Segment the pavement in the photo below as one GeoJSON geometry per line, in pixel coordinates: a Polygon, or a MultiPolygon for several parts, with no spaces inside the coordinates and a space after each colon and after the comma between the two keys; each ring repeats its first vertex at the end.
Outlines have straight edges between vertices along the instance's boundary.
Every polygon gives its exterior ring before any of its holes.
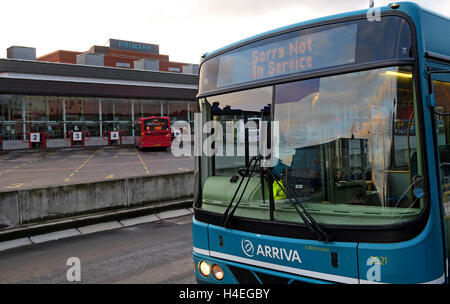
{"type": "Polygon", "coordinates": [[[180,208],[182,209],[168,210],[153,214],[135,217],[125,218],[121,220],[107,221],[89,225],[83,225],[83,221],[75,222],[73,228],[59,230],[15,239],[7,241],[0,242],[0,252],[19,247],[35,244],[43,243],[56,240],[94,233],[138,225],[174,218],[187,215],[193,215],[193,208],[180,208]],[[76,227],[76,223],[81,223],[76,227]]]}
{"type": "Polygon", "coordinates": [[[70,148],[42,150],[21,150],[4,152],[0,154],[0,191],[6,191],[28,189],[84,183],[144,176],[193,171],[194,167],[194,156],[175,157],[169,150],[146,150],[142,151],[130,146],[108,146],[106,147],[78,148],[70,148]]]}
{"type": "Polygon", "coordinates": [[[37,238],[30,244],[6,250],[0,252],[0,284],[11,283],[67,283],[105,283],[186,284],[195,283],[192,255],[192,217],[191,210],[184,209],[184,211],[174,210],[148,216],[146,220],[142,217],[114,223],[105,223],[83,227],[60,233],[60,238],[48,239],[42,242],[44,237],[37,238]],[[79,277],[74,276],[74,267],[76,263],[79,273],[79,277]]]}

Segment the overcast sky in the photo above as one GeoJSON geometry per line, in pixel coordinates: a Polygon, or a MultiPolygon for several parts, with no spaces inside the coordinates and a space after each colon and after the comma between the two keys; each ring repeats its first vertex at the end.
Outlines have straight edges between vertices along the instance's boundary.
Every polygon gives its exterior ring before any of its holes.
{"type": "MultiPolygon", "coordinates": [[[[6,48],[13,45],[37,47],[37,57],[59,49],[67,50],[86,51],[93,45],[107,45],[108,38],[112,38],[159,44],[161,54],[169,55],[171,61],[198,63],[201,55],[242,39],[271,29],[336,13],[368,8],[370,0],[192,0],[76,0],[18,0],[10,1],[2,0],[1,6],[2,14],[0,21],[1,34],[0,43],[0,57],[6,57],[6,48]]],[[[418,4],[450,17],[450,0],[415,0],[418,4]]],[[[385,5],[395,1],[391,0],[375,0],[375,6],[385,5]]]]}

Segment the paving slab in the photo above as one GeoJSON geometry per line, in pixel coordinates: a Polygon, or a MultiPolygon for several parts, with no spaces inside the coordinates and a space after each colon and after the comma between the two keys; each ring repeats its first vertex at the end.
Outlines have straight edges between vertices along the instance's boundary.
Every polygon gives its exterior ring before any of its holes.
{"type": "Polygon", "coordinates": [[[178,210],[171,210],[162,212],[157,214],[157,216],[161,219],[167,219],[169,218],[182,216],[192,214],[186,209],[180,209],[178,210]]]}
{"type": "Polygon", "coordinates": [[[6,250],[14,248],[32,244],[29,238],[21,238],[19,239],[12,240],[10,241],[0,242],[0,252],[6,250]]]}
{"type": "Polygon", "coordinates": [[[120,221],[121,224],[126,227],[141,224],[153,222],[160,220],[156,215],[147,215],[149,216],[145,216],[134,218],[128,219],[120,221]]]}
{"type": "Polygon", "coordinates": [[[80,227],[78,229],[81,233],[82,234],[88,234],[93,233],[110,230],[121,228],[124,227],[117,221],[111,221],[113,222],[108,222],[91,225],[80,227]]]}
{"type": "Polygon", "coordinates": [[[74,229],[68,229],[55,232],[38,235],[30,237],[31,242],[37,244],[60,239],[65,238],[76,236],[81,234],[78,230],[73,228],[74,229]]]}

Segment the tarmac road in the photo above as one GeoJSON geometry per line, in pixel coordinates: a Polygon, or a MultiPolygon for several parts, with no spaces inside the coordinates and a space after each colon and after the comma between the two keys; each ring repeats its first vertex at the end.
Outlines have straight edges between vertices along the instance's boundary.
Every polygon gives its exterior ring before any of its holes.
{"type": "Polygon", "coordinates": [[[78,258],[80,263],[79,272],[81,281],[76,283],[88,283],[183,284],[195,283],[192,257],[192,236],[191,227],[192,215],[182,216],[134,226],[84,235],[38,244],[21,247],[0,252],[0,284],[9,283],[68,283],[68,272],[71,279],[76,278],[75,264],[72,262],[67,265],[68,259],[72,257],[78,258]]]}
{"type": "Polygon", "coordinates": [[[175,157],[170,150],[155,149],[142,151],[130,146],[112,146],[110,147],[101,147],[47,150],[28,151],[24,150],[11,151],[0,154],[0,191],[9,191],[84,183],[94,182],[138,176],[160,175],[170,173],[182,173],[194,170],[194,156],[175,157]]]}

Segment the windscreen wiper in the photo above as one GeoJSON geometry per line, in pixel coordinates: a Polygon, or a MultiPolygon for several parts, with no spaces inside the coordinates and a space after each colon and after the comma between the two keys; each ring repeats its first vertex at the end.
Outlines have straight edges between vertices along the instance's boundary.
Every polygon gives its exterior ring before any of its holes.
{"type": "Polygon", "coordinates": [[[330,238],[327,232],[323,230],[320,226],[310,214],[303,205],[301,201],[300,201],[293,195],[288,187],[280,183],[281,178],[278,174],[273,172],[272,168],[266,168],[268,173],[278,185],[282,190],[286,196],[288,200],[295,209],[309,230],[314,233],[318,240],[321,241],[328,242],[330,238]],[[301,212],[298,206],[302,209],[301,212]]]}
{"type": "MultiPolygon", "coordinates": [[[[320,226],[309,213],[300,201],[298,201],[290,191],[288,187],[285,187],[280,183],[281,177],[272,171],[272,168],[266,168],[266,170],[259,170],[260,174],[267,175],[267,178],[271,179],[277,183],[285,194],[289,201],[301,218],[307,227],[317,238],[320,241],[329,242],[329,236],[320,226]],[[302,210],[302,212],[298,207],[299,205],[302,210]]],[[[245,192],[257,164],[261,162],[262,156],[257,156],[252,158],[247,167],[245,173],[240,182],[236,190],[230,203],[222,216],[222,226],[227,227],[239,204],[245,192]],[[232,209],[231,208],[244,180],[248,175],[248,178],[240,197],[232,209]],[[253,163],[253,166],[251,170],[250,169],[253,163]]],[[[264,177],[260,179],[263,184],[264,182],[264,177]]],[[[274,207],[271,203],[271,208],[275,208],[274,207]]]]}
{"type": "Polygon", "coordinates": [[[259,159],[259,157],[254,156],[250,161],[246,169],[244,176],[242,177],[240,182],[232,198],[232,199],[227,208],[222,216],[222,225],[223,227],[227,227],[229,222],[238,206],[248,185],[253,173],[257,163],[258,163],[259,159]],[[230,214],[230,210],[237,195],[241,187],[244,180],[248,175],[248,179],[240,196],[238,200],[233,208],[230,214]],[[253,162],[254,162],[253,166],[251,170],[249,170],[253,162]],[[250,171],[250,176],[249,174],[250,171]]]}

